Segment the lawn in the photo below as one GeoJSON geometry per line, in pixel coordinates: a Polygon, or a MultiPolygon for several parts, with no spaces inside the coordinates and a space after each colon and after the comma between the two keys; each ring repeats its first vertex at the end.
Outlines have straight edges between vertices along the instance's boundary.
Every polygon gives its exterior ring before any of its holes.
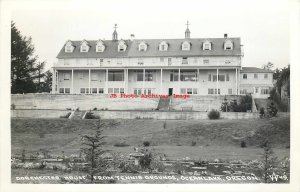
{"type": "MultiPolygon", "coordinates": [[[[103,120],[107,125],[104,129],[103,133],[106,137],[106,143],[105,148],[109,149],[114,152],[120,152],[126,154],[132,152],[134,147],[141,147],[144,141],[149,141],[151,149],[158,153],[162,153],[171,159],[180,159],[184,157],[189,157],[193,159],[205,159],[210,160],[218,158],[221,159],[242,159],[246,160],[257,159],[261,157],[262,149],[260,146],[267,137],[274,149],[275,154],[279,157],[289,156],[290,126],[288,117],[278,117],[280,118],[264,119],[226,120],[169,120],[165,121],[161,120],[103,120]],[[124,143],[130,145],[126,147],[115,147],[115,143],[124,143]],[[246,148],[241,148],[241,141],[246,141],[246,148]]],[[[67,155],[79,153],[81,139],[80,135],[86,134],[94,129],[96,120],[80,120],[58,119],[21,119],[13,118],[11,121],[12,145],[12,154],[20,154],[23,149],[28,153],[35,153],[42,149],[47,149],[52,154],[60,155],[62,152],[67,155]]]]}

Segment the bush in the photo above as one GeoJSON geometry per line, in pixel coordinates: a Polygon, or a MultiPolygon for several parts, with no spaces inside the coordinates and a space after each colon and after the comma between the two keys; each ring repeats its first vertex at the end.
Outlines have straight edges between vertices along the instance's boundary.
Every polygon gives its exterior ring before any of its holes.
{"type": "Polygon", "coordinates": [[[192,144],[190,145],[195,146],[196,145],[196,141],[192,141],[192,144]]]}
{"type": "Polygon", "coordinates": [[[278,111],[276,107],[273,102],[272,102],[270,106],[268,108],[268,112],[271,117],[275,117],[276,116],[278,111]]]}
{"type": "Polygon", "coordinates": [[[149,153],[143,154],[145,155],[141,157],[139,161],[140,165],[141,165],[142,169],[149,169],[150,167],[150,166],[152,159],[152,155],[149,151],[149,153]]]}
{"type": "Polygon", "coordinates": [[[11,110],[15,110],[16,106],[14,103],[12,104],[11,105],[11,110]]]}
{"type": "Polygon", "coordinates": [[[85,119],[99,119],[99,117],[94,115],[92,112],[87,112],[85,116],[85,119]]]}
{"type": "Polygon", "coordinates": [[[265,115],[265,110],[263,106],[261,109],[260,107],[260,112],[259,113],[261,118],[263,118],[265,115]]]}
{"type": "Polygon", "coordinates": [[[59,117],[61,118],[69,118],[69,117],[71,114],[71,112],[70,112],[65,115],[59,117]]]}
{"type": "Polygon", "coordinates": [[[148,141],[144,141],[143,143],[144,147],[146,147],[150,146],[150,142],[148,141]]]}
{"type": "Polygon", "coordinates": [[[70,108],[66,108],[66,110],[73,110],[70,108]]]}
{"type": "Polygon", "coordinates": [[[117,147],[126,147],[131,145],[124,143],[126,142],[117,142],[119,143],[115,143],[114,146],[117,147]]]}
{"type": "Polygon", "coordinates": [[[244,141],[241,142],[241,147],[244,148],[246,147],[246,142],[244,141]]]}
{"type": "Polygon", "coordinates": [[[167,125],[165,121],[163,124],[163,128],[166,129],[167,125]]]}
{"type": "Polygon", "coordinates": [[[214,110],[211,110],[208,114],[209,119],[219,119],[220,117],[220,112],[216,110],[212,109],[214,110]]]}
{"type": "Polygon", "coordinates": [[[97,109],[97,107],[94,107],[93,110],[96,111],[97,109]]]}
{"type": "Polygon", "coordinates": [[[76,111],[79,111],[79,108],[76,108],[76,111]]]}

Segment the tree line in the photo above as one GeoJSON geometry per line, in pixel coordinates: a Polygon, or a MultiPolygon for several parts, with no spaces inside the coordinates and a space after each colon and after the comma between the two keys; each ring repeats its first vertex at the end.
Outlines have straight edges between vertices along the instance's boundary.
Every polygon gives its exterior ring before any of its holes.
{"type": "Polygon", "coordinates": [[[42,61],[42,62],[38,60],[38,56],[34,54],[35,49],[31,37],[27,37],[22,35],[20,31],[17,29],[16,25],[12,20],[11,25],[11,94],[24,93],[31,93],[50,92],[52,85],[52,72],[49,70],[45,71],[45,67],[46,61],[42,61]]]}

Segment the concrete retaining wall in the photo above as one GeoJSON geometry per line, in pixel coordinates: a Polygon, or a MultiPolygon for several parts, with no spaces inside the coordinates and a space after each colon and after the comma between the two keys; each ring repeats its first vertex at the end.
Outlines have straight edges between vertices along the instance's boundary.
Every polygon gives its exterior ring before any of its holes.
{"type": "MultiPolygon", "coordinates": [[[[93,111],[94,115],[99,115],[103,119],[158,119],[162,120],[166,119],[171,120],[193,120],[208,119],[207,112],[182,111],[125,111],[93,111]]],[[[72,111],[62,110],[27,110],[11,110],[11,117],[26,118],[58,118],[72,111]]],[[[221,118],[228,119],[248,119],[259,118],[259,113],[249,113],[227,112],[221,113],[221,118]]]]}

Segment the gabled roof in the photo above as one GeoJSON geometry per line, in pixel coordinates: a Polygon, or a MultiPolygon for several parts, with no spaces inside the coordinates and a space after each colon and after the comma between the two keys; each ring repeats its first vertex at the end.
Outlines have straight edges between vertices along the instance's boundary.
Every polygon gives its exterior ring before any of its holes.
{"type": "Polygon", "coordinates": [[[64,46],[60,51],[57,58],[61,59],[72,58],[97,58],[101,57],[105,58],[124,57],[161,57],[200,56],[241,56],[240,38],[196,38],[198,39],[188,39],[192,46],[189,51],[183,51],[181,48],[182,43],[187,39],[137,39],[132,41],[128,40],[124,40],[127,46],[126,52],[118,52],[118,47],[119,41],[109,40],[103,40],[103,42],[106,46],[105,52],[96,52],[95,46],[97,41],[87,41],[90,46],[89,52],[80,52],[80,45],[81,41],[71,41],[75,47],[74,51],[71,53],[65,53],[64,46]],[[233,50],[224,50],[224,42],[229,39],[230,39],[234,42],[233,50]],[[203,41],[207,40],[212,43],[212,50],[202,50],[203,41]],[[138,44],[143,41],[147,44],[147,52],[142,52],[138,50],[138,44]],[[160,51],[158,47],[162,41],[166,41],[168,45],[168,51],[160,51]]]}
{"type": "Polygon", "coordinates": [[[241,73],[273,73],[273,71],[271,70],[264,69],[253,67],[243,67],[241,71],[241,73]]]}

